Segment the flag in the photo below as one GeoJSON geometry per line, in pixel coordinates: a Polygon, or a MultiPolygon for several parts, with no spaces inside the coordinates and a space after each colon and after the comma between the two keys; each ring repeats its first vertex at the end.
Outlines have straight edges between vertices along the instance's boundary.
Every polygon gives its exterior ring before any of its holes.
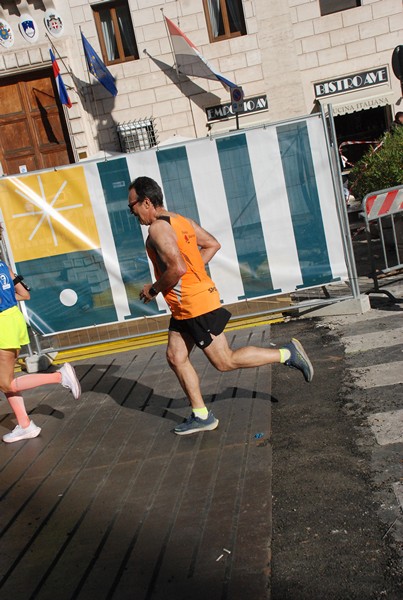
{"type": "Polygon", "coordinates": [[[83,46],[88,68],[92,75],[114,96],[116,96],[118,92],[115,83],[115,79],[84,36],[82,32],[81,33],[83,46]]]}
{"type": "Polygon", "coordinates": [[[164,15],[169,33],[171,38],[174,53],[178,71],[183,74],[220,81],[227,91],[231,88],[239,87],[226,78],[211,66],[208,62],[200,53],[197,48],[177,26],[168,18],[164,15]]]}
{"type": "Polygon", "coordinates": [[[69,108],[71,108],[72,104],[67,92],[65,85],[61,76],[59,67],[55,57],[51,49],[49,49],[51,59],[52,63],[53,72],[61,103],[65,105],[69,108]]]}

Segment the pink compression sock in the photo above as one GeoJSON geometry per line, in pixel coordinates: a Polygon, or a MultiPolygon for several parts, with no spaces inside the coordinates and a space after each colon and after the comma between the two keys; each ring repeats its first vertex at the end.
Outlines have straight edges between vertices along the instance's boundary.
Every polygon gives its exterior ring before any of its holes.
{"type": "Polygon", "coordinates": [[[7,399],[16,417],[18,424],[19,425],[24,428],[28,427],[30,424],[30,419],[26,411],[25,405],[22,396],[18,396],[11,392],[6,394],[7,399]]]}
{"type": "Polygon", "coordinates": [[[26,390],[35,388],[44,385],[61,383],[62,377],[60,372],[55,372],[53,373],[42,373],[25,375],[14,379],[11,383],[10,387],[10,391],[14,393],[22,392],[26,390]]]}

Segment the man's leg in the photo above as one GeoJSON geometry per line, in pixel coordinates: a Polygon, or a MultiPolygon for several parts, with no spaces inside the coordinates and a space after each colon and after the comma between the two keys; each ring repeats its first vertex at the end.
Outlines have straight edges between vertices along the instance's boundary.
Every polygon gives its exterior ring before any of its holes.
{"type": "Polygon", "coordinates": [[[188,336],[175,331],[169,331],[167,354],[167,360],[169,365],[176,375],[192,407],[192,415],[182,424],[175,427],[174,432],[179,435],[185,435],[202,431],[215,429],[218,425],[218,421],[211,412],[207,410],[201,393],[199,377],[190,361],[189,356],[194,344],[193,340],[188,336]]]}
{"type": "Polygon", "coordinates": [[[281,355],[280,350],[272,348],[267,348],[252,346],[246,346],[233,351],[229,346],[224,332],[216,336],[212,336],[213,340],[211,344],[203,350],[205,354],[213,366],[221,371],[229,371],[241,368],[250,368],[262,366],[268,364],[281,362],[281,355]]]}
{"type": "Polygon", "coordinates": [[[166,355],[167,359],[169,365],[176,375],[184,392],[188,398],[192,408],[201,408],[205,407],[204,401],[201,393],[199,377],[190,361],[189,356],[191,351],[194,346],[194,343],[190,336],[174,331],[169,331],[168,336],[168,343],[166,355]]]}
{"type": "Polygon", "coordinates": [[[311,382],[313,375],[313,368],[311,363],[302,346],[298,340],[294,339],[289,343],[279,349],[250,346],[243,347],[233,351],[229,346],[224,332],[217,336],[213,336],[213,342],[203,350],[205,354],[213,366],[221,371],[229,371],[241,368],[252,368],[275,363],[282,363],[288,366],[296,368],[302,372],[306,381],[311,382]]]}

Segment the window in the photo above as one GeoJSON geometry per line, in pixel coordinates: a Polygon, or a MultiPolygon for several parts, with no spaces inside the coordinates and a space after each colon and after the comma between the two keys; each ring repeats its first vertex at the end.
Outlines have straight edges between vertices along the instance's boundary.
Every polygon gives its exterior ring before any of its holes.
{"type": "Polygon", "coordinates": [[[158,137],[155,126],[154,119],[150,118],[151,119],[146,119],[123,123],[117,125],[117,129],[121,150],[122,152],[129,153],[147,149],[156,146],[158,142],[158,137]]]}
{"type": "Polygon", "coordinates": [[[211,42],[246,35],[246,28],[242,4],[242,0],[203,0],[209,36],[211,42]]]}
{"type": "Polygon", "coordinates": [[[116,0],[112,2],[106,2],[92,7],[104,62],[107,65],[115,64],[137,59],[139,58],[137,46],[134,34],[133,26],[127,0],[116,0]]]}
{"type": "Polygon", "coordinates": [[[320,11],[322,16],[334,13],[361,6],[362,3],[361,0],[319,0],[320,7],[320,11]]]}

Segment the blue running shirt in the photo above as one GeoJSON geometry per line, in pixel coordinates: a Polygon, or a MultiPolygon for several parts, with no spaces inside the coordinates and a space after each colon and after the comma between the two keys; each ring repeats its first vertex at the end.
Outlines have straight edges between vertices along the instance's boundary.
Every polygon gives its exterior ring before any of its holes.
{"type": "Polygon", "coordinates": [[[17,305],[17,301],[15,295],[14,285],[12,280],[10,276],[10,271],[6,264],[0,260],[0,313],[12,307],[17,305]]]}

